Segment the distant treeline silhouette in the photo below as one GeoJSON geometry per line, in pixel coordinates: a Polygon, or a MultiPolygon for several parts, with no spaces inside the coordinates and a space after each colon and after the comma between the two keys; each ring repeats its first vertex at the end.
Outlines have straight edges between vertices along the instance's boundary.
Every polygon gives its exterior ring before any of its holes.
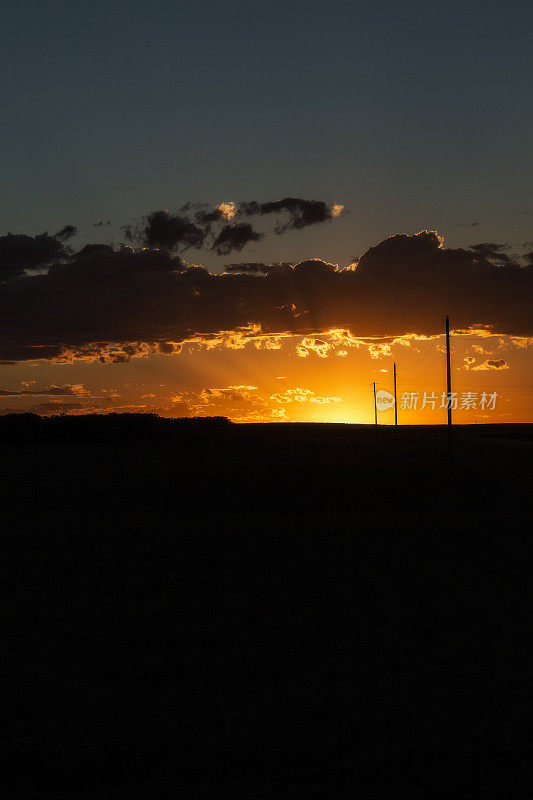
{"type": "Polygon", "coordinates": [[[74,442],[95,443],[169,441],[212,434],[226,429],[232,423],[225,417],[162,418],[156,414],[142,413],[119,413],[76,415],[61,415],[46,417],[31,413],[14,413],[0,416],[0,444],[69,443],[74,442]]]}

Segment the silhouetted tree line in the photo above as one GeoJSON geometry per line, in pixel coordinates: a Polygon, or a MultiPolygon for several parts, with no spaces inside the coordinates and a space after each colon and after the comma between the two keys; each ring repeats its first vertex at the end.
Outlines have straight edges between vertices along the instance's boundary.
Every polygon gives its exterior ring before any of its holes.
{"type": "Polygon", "coordinates": [[[75,442],[90,443],[172,441],[178,439],[202,437],[226,430],[232,424],[227,417],[164,418],[155,414],[141,413],[121,413],[74,415],[61,415],[44,417],[31,413],[19,413],[0,416],[0,444],[69,443],[75,442]]]}

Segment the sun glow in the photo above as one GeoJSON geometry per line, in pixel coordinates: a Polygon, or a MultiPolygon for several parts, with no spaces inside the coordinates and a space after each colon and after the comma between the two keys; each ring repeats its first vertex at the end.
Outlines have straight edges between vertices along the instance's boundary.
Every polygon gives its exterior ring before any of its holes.
{"type": "Polygon", "coordinates": [[[354,424],[361,421],[355,413],[351,413],[350,408],[338,406],[322,406],[319,412],[315,412],[310,416],[309,421],[328,423],[350,424],[354,424]]]}
{"type": "MultiPolygon", "coordinates": [[[[316,422],[351,424],[374,424],[373,381],[378,389],[393,392],[392,363],[396,362],[398,378],[398,417],[400,425],[444,423],[446,410],[423,405],[424,393],[434,393],[440,399],[446,367],[441,335],[408,335],[367,339],[355,337],[349,329],[337,328],[297,335],[291,332],[271,335],[254,322],[235,330],[194,337],[162,347],[157,343],[109,346],[105,353],[97,347],[66,362],[73,381],[58,380],[57,370],[64,368],[65,362],[35,362],[31,385],[25,368],[19,367],[19,384],[1,393],[3,411],[28,410],[44,414],[140,411],[171,417],[225,416],[236,423],[259,422],[316,422]],[[99,367],[105,354],[105,362],[120,364],[120,372],[114,371],[112,384],[101,381],[99,367]],[[418,406],[401,405],[403,394],[418,396],[418,406]]],[[[453,420],[458,423],[522,421],[531,419],[531,392],[525,384],[531,340],[490,334],[481,328],[453,333],[452,369],[453,387],[460,401],[453,420]],[[460,408],[463,393],[499,392],[495,411],[460,408]]],[[[390,410],[378,413],[379,425],[394,425],[394,412],[390,410]]]]}

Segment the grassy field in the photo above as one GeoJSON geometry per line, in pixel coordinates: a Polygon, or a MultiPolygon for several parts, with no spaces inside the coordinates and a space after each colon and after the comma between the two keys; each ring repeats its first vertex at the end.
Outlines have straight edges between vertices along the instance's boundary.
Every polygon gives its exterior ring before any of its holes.
{"type": "Polygon", "coordinates": [[[526,747],[526,664],[533,438],[533,425],[467,426],[456,429],[451,459],[444,428],[301,425],[247,425],[188,431],[164,441],[104,440],[4,444],[1,470],[5,604],[11,624],[4,649],[15,661],[12,711],[8,714],[19,797],[90,798],[298,798],[527,797],[531,794],[526,747]]]}

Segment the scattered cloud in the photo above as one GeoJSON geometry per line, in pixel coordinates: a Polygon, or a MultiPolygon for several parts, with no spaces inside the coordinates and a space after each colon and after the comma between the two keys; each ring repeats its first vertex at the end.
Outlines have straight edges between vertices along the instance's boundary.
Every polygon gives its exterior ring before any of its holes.
{"type": "Polygon", "coordinates": [[[484,367],[487,369],[509,369],[508,363],[503,359],[496,360],[488,360],[478,367],[481,369],[484,367]]]}
{"type": "Polygon", "coordinates": [[[172,407],[170,413],[175,416],[183,415],[202,416],[224,415],[236,422],[287,420],[291,418],[291,414],[299,414],[301,404],[327,405],[343,402],[341,397],[320,395],[308,388],[299,387],[286,389],[282,392],[265,395],[258,386],[244,384],[219,388],[209,387],[197,392],[191,391],[179,392],[171,397],[172,407]],[[286,409],[294,403],[298,408],[286,409]]]}
{"type": "Polygon", "coordinates": [[[279,201],[260,203],[253,201],[241,203],[239,207],[239,213],[244,216],[281,214],[286,213],[289,217],[289,221],[284,223],[278,223],[275,229],[276,233],[281,234],[291,230],[298,230],[318,223],[322,223],[339,217],[344,212],[344,206],[338,202],[329,207],[324,201],[306,200],[301,198],[287,197],[279,201]]]}
{"type": "Polygon", "coordinates": [[[503,359],[486,360],[480,364],[475,364],[475,360],[471,357],[467,357],[464,359],[465,365],[465,369],[472,371],[504,370],[509,369],[509,364],[503,359]]]}
{"type": "Polygon", "coordinates": [[[31,389],[27,386],[36,382],[23,382],[23,387],[19,390],[14,390],[0,389],[0,398],[7,397],[38,397],[47,396],[68,397],[75,396],[80,397],[88,394],[88,390],[81,384],[68,384],[60,386],[54,385],[40,389],[31,389]]]}
{"type": "Polygon", "coordinates": [[[236,422],[251,422],[268,421],[272,415],[272,405],[262,397],[257,386],[244,384],[224,387],[215,387],[205,388],[198,392],[190,391],[182,391],[172,396],[171,400],[173,407],[172,414],[176,416],[180,415],[195,416],[206,416],[221,415],[226,416],[236,422]]]}
{"type": "MultiPolygon", "coordinates": [[[[227,255],[233,252],[239,252],[246,246],[263,238],[264,233],[255,230],[249,222],[238,221],[237,217],[289,214],[289,222],[275,224],[274,232],[279,235],[293,229],[299,229],[337,218],[344,212],[344,206],[337,202],[330,207],[323,201],[306,200],[302,198],[285,198],[281,200],[262,203],[253,201],[237,204],[232,201],[221,202],[210,210],[203,204],[187,203],[176,213],[165,210],[155,210],[148,214],[136,226],[128,225],[123,227],[127,243],[150,248],[165,249],[170,252],[183,252],[187,250],[208,247],[218,255],[227,255]]],[[[73,227],[68,225],[58,236],[73,227]]]]}
{"type": "Polygon", "coordinates": [[[310,337],[304,337],[296,347],[296,351],[299,357],[306,357],[312,352],[321,358],[326,358],[331,347],[331,346],[326,340],[310,337]]]}
{"type": "MultiPolygon", "coordinates": [[[[147,215],[145,225],[140,235],[142,244],[149,248],[158,248],[170,251],[194,248],[198,249],[203,246],[206,236],[206,230],[200,227],[183,215],[177,214],[172,214],[167,210],[153,212],[147,215]]],[[[133,240],[134,236],[129,232],[128,238],[133,240]]]]}
{"type": "Polygon", "coordinates": [[[287,389],[280,393],[274,393],[269,398],[280,404],[301,403],[308,402],[320,404],[325,404],[342,402],[342,398],[334,396],[324,396],[316,395],[311,389],[298,387],[291,389],[287,389]]]}
{"type": "Polygon", "coordinates": [[[227,225],[220,231],[213,244],[213,250],[219,255],[227,255],[232,252],[241,250],[249,243],[259,241],[264,235],[255,231],[249,223],[237,223],[232,225],[227,225]]]}
{"type": "Polygon", "coordinates": [[[487,355],[491,355],[493,351],[487,350],[483,345],[475,344],[475,343],[471,345],[471,349],[475,352],[479,354],[487,355]]]}

